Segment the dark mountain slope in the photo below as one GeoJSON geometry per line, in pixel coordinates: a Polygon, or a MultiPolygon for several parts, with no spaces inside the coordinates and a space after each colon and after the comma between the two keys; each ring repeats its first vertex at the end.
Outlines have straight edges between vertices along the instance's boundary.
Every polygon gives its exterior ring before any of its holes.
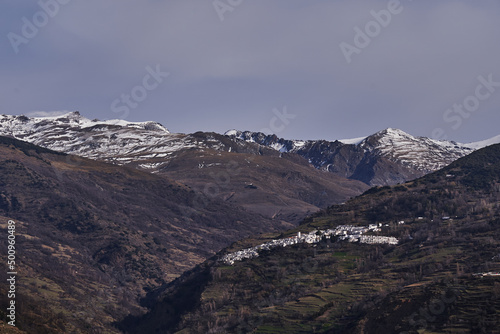
{"type": "Polygon", "coordinates": [[[300,227],[283,234],[273,234],[241,241],[154,293],[147,299],[152,311],[142,318],[128,318],[124,323],[129,332],[190,333],[413,333],[421,332],[444,333],[500,333],[500,278],[496,276],[479,277],[476,273],[500,272],[500,145],[494,145],[478,151],[453,163],[444,169],[409,183],[392,187],[373,188],[343,205],[331,207],[305,220],[300,227]],[[304,243],[260,252],[258,257],[235,262],[232,266],[217,260],[224,254],[257,245],[270,240],[295,236],[299,230],[303,233],[345,225],[362,226],[381,223],[381,231],[370,234],[397,237],[398,245],[364,244],[328,239],[312,245],[304,243]],[[191,301],[188,305],[181,303],[182,299],[191,301]]]}
{"type": "MultiPolygon", "coordinates": [[[[36,317],[40,329],[46,324],[47,332],[67,332],[112,331],[111,323],[129,313],[139,311],[138,299],[148,290],[159,286],[171,280],[235,240],[248,235],[284,228],[279,220],[271,220],[245,211],[230,204],[194,191],[188,187],[159,175],[59,153],[6,137],[0,137],[0,211],[2,231],[6,231],[8,218],[17,222],[17,244],[19,251],[19,294],[38,308],[30,310],[32,316],[19,314],[19,328],[41,333],[29,324],[36,317]],[[203,204],[192,208],[195,200],[203,204]],[[57,321],[47,314],[57,315],[57,321]]],[[[6,238],[0,240],[1,262],[5,264],[6,238]]]]}
{"type": "MultiPolygon", "coordinates": [[[[262,215],[266,217],[291,223],[296,225],[306,216],[335,203],[340,203],[363,192],[368,186],[359,181],[346,179],[327,172],[318,170],[310,166],[305,159],[295,154],[283,154],[261,147],[261,154],[224,152],[212,150],[191,150],[180,153],[159,170],[159,174],[167,176],[202,192],[236,206],[240,206],[251,212],[262,215]]],[[[252,146],[259,147],[255,144],[251,145],[247,144],[245,149],[252,146]]]]}

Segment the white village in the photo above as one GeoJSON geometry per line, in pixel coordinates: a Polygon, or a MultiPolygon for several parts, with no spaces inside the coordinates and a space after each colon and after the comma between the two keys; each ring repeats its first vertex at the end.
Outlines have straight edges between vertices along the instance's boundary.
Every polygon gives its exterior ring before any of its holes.
{"type": "Polygon", "coordinates": [[[221,261],[229,265],[233,265],[237,261],[258,257],[260,250],[269,250],[274,248],[303,243],[313,244],[318,243],[325,238],[330,239],[333,237],[338,237],[338,240],[345,240],[351,242],[356,242],[368,244],[389,244],[394,245],[398,244],[398,239],[394,237],[379,236],[371,235],[364,235],[368,232],[376,232],[380,231],[381,224],[370,224],[368,227],[364,226],[340,225],[334,229],[322,230],[314,230],[306,234],[299,232],[296,236],[273,240],[260,245],[245,249],[236,252],[230,253],[222,257],[221,261]]]}

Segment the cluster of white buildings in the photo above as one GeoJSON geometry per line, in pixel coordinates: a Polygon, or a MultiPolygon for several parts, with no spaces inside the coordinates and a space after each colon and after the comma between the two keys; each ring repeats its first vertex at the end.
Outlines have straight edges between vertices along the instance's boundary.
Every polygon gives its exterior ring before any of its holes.
{"type": "Polygon", "coordinates": [[[330,239],[333,237],[337,237],[341,240],[346,240],[350,242],[357,242],[369,244],[390,244],[394,245],[398,243],[398,239],[394,237],[389,237],[369,235],[363,235],[368,232],[376,232],[381,230],[378,225],[374,224],[367,227],[363,226],[341,225],[334,229],[322,230],[315,230],[305,234],[298,232],[297,236],[289,237],[270,241],[257,246],[245,249],[225,255],[221,260],[227,264],[233,265],[235,261],[240,261],[244,259],[258,257],[260,250],[268,250],[279,247],[283,247],[300,243],[306,243],[311,244],[318,243],[324,238],[330,239]]]}
{"type": "Polygon", "coordinates": [[[473,274],[473,276],[482,277],[489,276],[496,277],[500,277],[500,272],[484,272],[482,273],[477,273],[473,274]]]}
{"type": "Polygon", "coordinates": [[[379,236],[367,235],[362,235],[359,240],[360,243],[375,244],[389,244],[394,245],[398,244],[398,239],[394,237],[379,236]]]}

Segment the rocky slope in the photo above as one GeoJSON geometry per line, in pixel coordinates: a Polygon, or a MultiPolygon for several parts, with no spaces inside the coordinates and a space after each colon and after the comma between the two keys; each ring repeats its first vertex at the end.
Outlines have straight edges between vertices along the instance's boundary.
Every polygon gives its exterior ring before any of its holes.
{"type": "Polygon", "coordinates": [[[235,140],[240,140],[257,143],[281,152],[289,152],[296,153],[305,158],[316,168],[332,172],[343,177],[360,180],[370,185],[389,185],[404,182],[437,170],[466,155],[477,149],[500,142],[500,136],[489,140],[475,143],[463,144],[447,141],[439,141],[423,137],[415,137],[397,129],[389,128],[364,138],[331,142],[322,140],[307,141],[297,140],[287,140],[276,136],[253,132],[232,130],[225,133],[235,140]]]}

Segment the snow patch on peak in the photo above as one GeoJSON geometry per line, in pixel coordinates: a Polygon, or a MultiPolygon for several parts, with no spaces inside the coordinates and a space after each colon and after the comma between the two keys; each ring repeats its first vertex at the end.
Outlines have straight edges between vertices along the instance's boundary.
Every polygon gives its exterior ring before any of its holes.
{"type": "Polygon", "coordinates": [[[226,131],[224,134],[224,135],[229,136],[234,136],[236,137],[240,135],[241,133],[242,132],[234,129],[233,129],[226,131]]]}
{"type": "Polygon", "coordinates": [[[39,116],[28,117],[23,115],[19,116],[7,115],[1,115],[0,120],[2,123],[0,127],[6,127],[9,123],[11,129],[15,129],[20,131],[25,130],[31,130],[49,127],[54,127],[67,126],[76,127],[83,129],[98,126],[117,126],[127,128],[132,128],[150,131],[161,132],[166,134],[170,133],[168,129],[161,124],[157,122],[148,121],[144,122],[132,122],[119,119],[104,120],[104,121],[96,119],[91,120],[83,116],[77,111],[62,114],[47,112],[35,112],[34,114],[39,116]]]}
{"type": "Polygon", "coordinates": [[[358,145],[366,139],[368,137],[364,136],[366,137],[361,137],[349,139],[345,139],[337,140],[340,142],[344,144],[351,145],[358,145]]]}
{"type": "Polygon", "coordinates": [[[72,115],[79,115],[81,114],[77,111],[69,112],[71,111],[35,111],[27,114],[26,116],[30,118],[36,118],[51,119],[55,119],[64,117],[68,117],[72,115]]]}
{"type": "Polygon", "coordinates": [[[466,147],[476,150],[492,145],[500,143],[500,135],[499,135],[489,139],[481,141],[469,143],[464,145],[466,147]]]}
{"type": "Polygon", "coordinates": [[[456,142],[446,141],[440,141],[424,137],[415,137],[401,130],[392,128],[388,128],[368,137],[359,145],[369,151],[374,151],[383,156],[391,160],[421,171],[430,172],[442,168],[457,159],[472,152],[472,149],[456,142]]]}
{"type": "Polygon", "coordinates": [[[185,148],[197,147],[195,140],[189,136],[178,134],[172,134],[162,124],[155,122],[131,122],[117,119],[101,121],[97,119],[91,120],[84,117],[78,112],[72,112],[61,115],[43,115],[35,117],[8,115],[0,115],[0,135],[9,136],[54,150],[74,154],[94,159],[98,159],[122,164],[134,161],[163,157],[185,148]]]}
{"type": "Polygon", "coordinates": [[[393,128],[389,128],[385,129],[376,133],[375,135],[387,136],[394,137],[415,138],[413,136],[399,129],[393,128]]]}
{"type": "Polygon", "coordinates": [[[102,121],[98,120],[94,120],[87,122],[80,127],[84,128],[91,127],[99,125],[119,126],[121,127],[132,128],[150,131],[154,131],[163,132],[169,135],[170,131],[161,124],[157,122],[148,121],[144,122],[131,122],[123,120],[117,119],[113,119],[111,120],[102,121]]]}

